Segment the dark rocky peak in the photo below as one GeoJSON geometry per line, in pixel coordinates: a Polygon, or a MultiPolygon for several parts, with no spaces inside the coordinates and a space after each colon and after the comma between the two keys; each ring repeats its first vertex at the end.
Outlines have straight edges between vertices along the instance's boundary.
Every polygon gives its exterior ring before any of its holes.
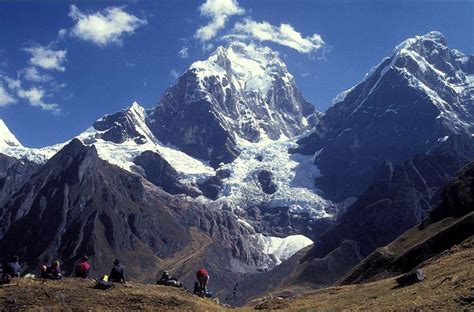
{"type": "Polygon", "coordinates": [[[142,144],[154,139],[153,136],[147,126],[146,121],[147,115],[145,109],[136,102],[134,102],[131,106],[119,112],[102,117],[93,124],[95,130],[100,131],[97,135],[98,138],[119,144],[124,142],[129,139],[138,144],[142,144]]]}
{"type": "Polygon", "coordinates": [[[142,168],[145,176],[147,180],[160,187],[167,192],[171,194],[184,194],[192,197],[196,197],[203,194],[197,188],[182,184],[179,180],[179,175],[177,171],[158,153],[150,151],[145,151],[134,159],[134,163],[142,168]]]}

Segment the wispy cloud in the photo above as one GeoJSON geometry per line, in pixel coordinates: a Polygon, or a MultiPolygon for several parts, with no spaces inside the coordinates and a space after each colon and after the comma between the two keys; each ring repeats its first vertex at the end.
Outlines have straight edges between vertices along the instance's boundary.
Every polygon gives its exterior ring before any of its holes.
{"type": "Polygon", "coordinates": [[[183,48],[179,50],[178,55],[179,57],[184,59],[189,57],[189,48],[187,47],[183,47],[183,48]]]}
{"type": "Polygon", "coordinates": [[[63,65],[66,60],[67,50],[54,50],[48,47],[43,46],[36,44],[36,45],[23,49],[32,55],[29,61],[31,65],[37,66],[47,70],[55,70],[63,72],[65,71],[65,67],[63,65]]]}
{"type": "Polygon", "coordinates": [[[211,39],[215,37],[220,30],[224,28],[228,18],[234,15],[240,15],[244,14],[245,10],[240,6],[236,0],[206,0],[206,2],[199,7],[200,15],[212,19],[208,24],[201,27],[197,30],[194,36],[196,38],[203,42],[211,39]]]}
{"type": "Polygon", "coordinates": [[[48,96],[43,88],[34,86],[33,87],[23,88],[21,79],[14,79],[4,75],[0,75],[0,81],[4,82],[8,88],[8,90],[1,85],[0,86],[0,106],[5,106],[17,102],[17,99],[22,99],[27,101],[29,105],[43,109],[51,112],[56,115],[61,112],[59,105],[55,103],[46,103],[45,98],[48,96]]]}
{"type": "Polygon", "coordinates": [[[60,109],[58,105],[53,103],[49,104],[44,102],[45,93],[42,89],[35,87],[28,89],[19,89],[18,88],[17,93],[19,97],[27,100],[31,106],[38,107],[44,110],[52,111],[55,115],[60,113],[60,109]]]}
{"type": "Polygon", "coordinates": [[[227,38],[234,38],[242,40],[255,40],[261,42],[272,42],[292,48],[301,53],[311,53],[320,50],[326,45],[321,36],[316,33],[310,36],[305,37],[299,32],[290,24],[282,24],[278,27],[271,24],[265,21],[261,22],[257,22],[249,18],[248,18],[241,22],[236,23],[230,33],[224,37],[227,38]]]}
{"type": "Polygon", "coordinates": [[[4,88],[4,86],[0,84],[0,107],[2,107],[7,106],[16,102],[15,98],[4,88]]]}
{"type": "Polygon", "coordinates": [[[52,80],[52,77],[46,74],[43,74],[38,71],[36,67],[27,67],[20,72],[24,77],[27,80],[33,82],[46,82],[52,80]]]}
{"type": "Polygon", "coordinates": [[[122,7],[109,7],[104,10],[90,14],[86,14],[80,11],[75,5],[71,5],[69,15],[72,19],[76,22],[71,31],[71,35],[83,40],[88,41],[103,47],[104,47],[110,44],[122,45],[123,36],[133,34],[138,27],[147,24],[146,20],[137,17],[124,11],[122,7]]]}
{"type": "Polygon", "coordinates": [[[206,51],[213,48],[219,41],[236,40],[247,42],[272,42],[295,50],[303,54],[307,54],[312,58],[320,53],[324,56],[330,49],[320,35],[316,33],[305,36],[289,23],[283,23],[279,25],[274,25],[266,21],[258,21],[254,20],[236,0],[206,0],[199,8],[199,12],[202,17],[210,18],[210,22],[207,24],[198,28],[193,37],[199,40],[201,47],[206,51]],[[230,17],[236,15],[240,16],[232,27],[225,27],[230,17]]]}

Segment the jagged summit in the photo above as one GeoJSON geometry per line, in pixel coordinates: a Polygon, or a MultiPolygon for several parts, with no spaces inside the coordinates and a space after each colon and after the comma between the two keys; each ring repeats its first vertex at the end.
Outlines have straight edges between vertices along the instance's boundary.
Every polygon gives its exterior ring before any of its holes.
{"type": "Polygon", "coordinates": [[[214,166],[222,162],[226,163],[232,161],[240,153],[236,143],[240,138],[254,143],[266,138],[276,140],[283,136],[292,137],[312,128],[316,122],[314,107],[304,99],[297,87],[292,75],[288,73],[286,66],[274,51],[268,48],[237,42],[232,42],[216,49],[207,60],[195,62],[166,92],[155,111],[150,114],[152,123],[151,128],[156,136],[165,143],[170,143],[192,156],[211,161],[214,166]]]}
{"type": "Polygon", "coordinates": [[[277,53],[266,47],[261,47],[250,44],[249,45],[239,42],[231,42],[226,45],[218,47],[206,61],[198,61],[192,64],[190,69],[195,69],[199,76],[227,75],[238,90],[242,92],[261,92],[265,97],[271,88],[274,80],[278,77],[282,77],[289,82],[293,77],[288,71],[286,66],[280,58],[277,53]]]}
{"type": "Polygon", "coordinates": [[[147,114],[144,108],[140,106],[137,102],[133,102],[130,106],[114,114],[106,115],[95,122],[93,128],[98,131],[97,138],[99,138],[119,144],[123,143],[128,140],[132,140],[138,144],[143,144],[147,142],[152,142],[155,140],[146,123],[147,114]]]}
{"type": "Polygon", "coordinates": [[[11,131],[9,129],[6,125],[2,119],[0,119],[0,147],[18,146],[22,146],[21,144],[11,131]]]}

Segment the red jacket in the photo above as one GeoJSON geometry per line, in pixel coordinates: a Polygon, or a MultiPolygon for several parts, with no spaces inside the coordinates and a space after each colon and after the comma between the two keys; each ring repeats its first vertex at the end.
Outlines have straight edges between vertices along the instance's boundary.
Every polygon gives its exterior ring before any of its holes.
{"type": "Polygon", "coordinates": [[[200,269],[197,273],[197,276],[198,278],[203,276],[207,276],[209,275],[208,271],[204,268],[200,269]]]}
{"type": "Polygon", "coordinates": [[[91,266],[90,265],[87,261],[83,261],[83,262],[78,263],[76,267],[76,271],[87,272],[88,272],[91,266]]]}

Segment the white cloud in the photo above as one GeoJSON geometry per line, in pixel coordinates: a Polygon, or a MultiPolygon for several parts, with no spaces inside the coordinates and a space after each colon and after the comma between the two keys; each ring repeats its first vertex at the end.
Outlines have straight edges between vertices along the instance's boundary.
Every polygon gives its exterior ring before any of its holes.
{"type": "Polygon", "coordinates": [[[45,95],[45,91],[41,89],[36,87],[33,87],[29,89],[21,89],[21,88],[17,90],[17,95],[21,98],[27,100],[31,106],[38,107],[44,110],[52,111],[55,115],[60,113],[60,109],[58,105],[53,103],[51,104],[45,103],[43,99],[45,95]]]}
{"type": "Polygon", "coordinates": [[[261,22],[257,22],[249,18],[235,24],[230,34],[223,38],[234,38],[242,40],[256,40],[261,42],[266,41],[274,42],[281,45],[289,47],[296,50],[301,53],[309,53],[314,52],[323,48],[325,44],[321,36],[315,33],[312,36],[304,37],[289,24],[282,24],[278,27],[271,24],[265,21],[261,22]]]}
{"type": "Polygon", "coordinates": [[[17,102],[17,98],[19,98],[27,101],[31,106],[38,107],[44,110],[50,111],[54,114],[59,114],[61,110],[58,104],[52,103],[46,103],[44,99],[47,96],[43,88],[38,87],[24,88],[23,89],[21,81],[17,79],[13,79],[7,76],[0,75],[0,79],[1,79],[5,82],[7,86],[9,91],[15,95],[10,95],[7,90],[0,84],[0,106],[5,106],[12,103],[17,102]]]}
{"type": "Polygon", "coordinates": [[[40,67],[44,69],[51,70],[55,70],[63,72],[66,70],[63,64],[66,60],[66,56],[67,52],[66,50],[58,50],[56,51],[40,45],[36,45],[31,47],[23,49],[27,52],[31,54],[31,57],[29,61],[32,65],[40,67]]]}
{"type": "Polygon", "coordinates": [[[241,8],[236,0],[206,0],[199,8],[201,16],[207,17],[211,19],[210,23],[206,25],[199,28],[196,32],[194,36],[202,42],[207,41],[215,37],[218,31],[225,27],[226,22],[230,16],[244,14],[245,10],[241,8]]]}
{"type": "Polygon", "coordinates": [[[69,15],[76,23],[71,31],[72,35],[83,40],[92,42],[102,47],[112,44],[121,45],[123,35],[128,34],[133,34],[138,27],[147,24],[147,20],[142,20],[131,14],[129,14],[119,7],[111,7],[107,8],[101,12],[97,12],[89,15],[82,13],[75,5],[71,5],[69,15]]]}
{"type": "Polygon", "coordinates": [[[21,71],[21,73],[27,81],[38,82],[45,82],[49,81],[53,78],[47,74],[43,74],[38,71],[36,67],[28,67],[21,71]]]}
{"type": "Polygon", "coordinates": [[[189,57],[189,54],[188,47],[183,47],[180,51],[179,49],[178,55],[179,57],[184,59],[189,57]]]}
{"type": "Polygon", "coordinates": [[[7,106],[11,104],[16,102],[16,101],[2,85],[0,85],[0,107],[7,106]]]}

